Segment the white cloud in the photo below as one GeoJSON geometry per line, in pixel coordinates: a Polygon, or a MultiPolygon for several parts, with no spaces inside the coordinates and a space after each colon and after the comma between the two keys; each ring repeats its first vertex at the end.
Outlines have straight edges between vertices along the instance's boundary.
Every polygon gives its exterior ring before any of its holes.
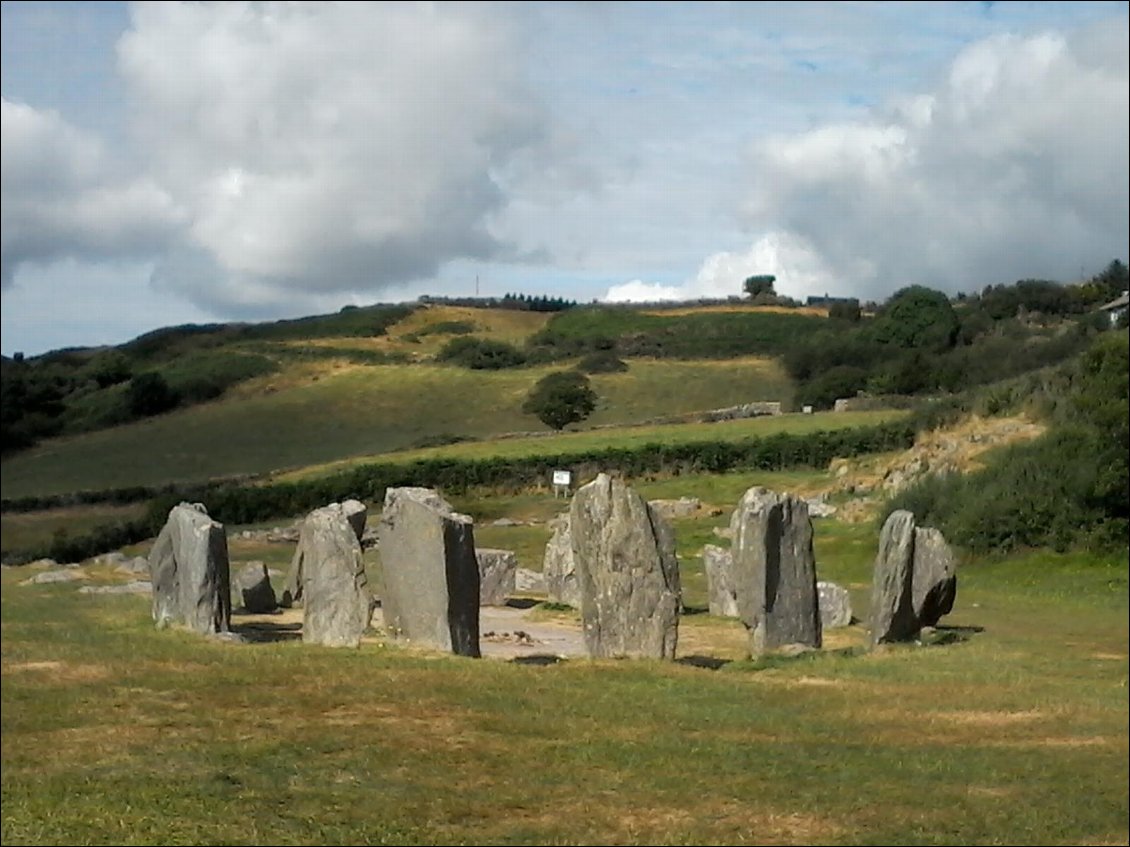
{"type": "Polygon", "coordinates": [[[725,251],[713,254],[704,261],[694,277],[678,285],[665,285],[637,280],[610,288],[603,299],[609,302],[654,302],[667,300],[682,301],[701,299],[720,299],[733,296],[742,297],[744,280],[751,276],[767,274],[775,276],[774,289],[778,294],[802,300],[809,294],[848,294],[844,281],[836,279],[820,259],[802,239],[788,233],[775,232],[763,236],[744,252],[725,251]]]}
{"type": "Polygon", "coordinates": [[[144,177],[123,178],[100,142],[66,123],[59,115],[4,98],[0,104],[0,256],[4,289],[11,287],[18,266],[27,263],[47,264],[65,258],[143,257],[159,251],[168,241],[180,216],[172,199],[151,180],[144,177]]]}
{"type": "Polygon", "coordinates": [[[119,43],[120,66],[139,102],[139,126],[156,176],[190,212],[190,247],[173,255],[158,271],[158,280],[196,300],[230,310],[252,303],[293,302],[322,293],[370,290],[430,277],[451,258],[503,258],[512,249],[493,234],[490,222],[507,205],[507,183],[544,139],[540,107],[523,82],[521,45],[499,10],[472,4],[380,3],[197,4],[159,3],[136,8],[132,28],[119,43]]]}
{"type": "Polygon", "coordinates": [[[1127,253],[1128,211],[1128,56],[1126,28],[1103,26],[1072,35],[997,36],[976,43],[959,54],[936,92],[902,99],[868,122],[830,124],[805,133],[768,137],[752,148],[750,190],[742,209],[751,229],[781,228],[866,299],[881,299],[906,284],[922,284],[951,292],[980,290],[983,286],[1032,277],[1073,280],[1084,265],[1094,272],[1127,253]]]}

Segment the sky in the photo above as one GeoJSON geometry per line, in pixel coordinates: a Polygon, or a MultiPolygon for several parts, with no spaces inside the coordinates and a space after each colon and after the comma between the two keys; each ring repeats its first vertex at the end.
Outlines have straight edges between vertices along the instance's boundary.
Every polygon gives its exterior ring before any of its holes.
{"type": "Polygon", "coordinates": [[[910,284],[957,294],[1033,278],[1073,283],[1127,258],[1130,101],[1127,2],[443,2],[189,3],[27,2],[0,2],[2,353],[32,356],[62,348],[119,344],[159,327],[196,323],[275,320],[432,296],[548,295],[585,303],[739,297],[745,277],[772,273],[778,293],[798,299],[827,294],[880,302],[910,284]]]}

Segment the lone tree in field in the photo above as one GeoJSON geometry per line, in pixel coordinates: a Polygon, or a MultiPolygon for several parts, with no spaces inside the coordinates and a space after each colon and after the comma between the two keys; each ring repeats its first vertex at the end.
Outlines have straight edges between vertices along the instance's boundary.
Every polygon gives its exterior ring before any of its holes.
{"type": "Polygon", "coordinates": [[[755,275],[746,278],[743,284],[743,289],[751,298],[755,300],[760,297],[763,299],[776,297],[774,286],[776,278],[774,275],[755,275]]]}
{"type": "Polygon", "coordinates": [[[556,430],[562,430],[566,425],[586,419],[595,408],[597,397],[586,374],[576,371],[556,371],[548,374],[536,383],[527,396],[522,407],[523,412],[536,415],[542,422],[556,430]]]}

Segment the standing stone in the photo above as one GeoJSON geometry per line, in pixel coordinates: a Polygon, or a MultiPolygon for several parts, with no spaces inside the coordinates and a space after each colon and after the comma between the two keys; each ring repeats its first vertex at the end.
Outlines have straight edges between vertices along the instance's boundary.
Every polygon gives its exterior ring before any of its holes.
{"type": "Polygon", "coordinates": [[[917,527],[915,531],[914,564],[912,584],[914,611],[923,627],[936,625],[941,617],[952,611],[956,595],[956,571],[954,555],[938,529],[917,527]]]}
{"type": "Polygon", "coordinates": [[[170,510],[167,521],[156,539],[148,557],[150,577],[153,595],[152,615],[159,628],[181,623],[194,631],[207,634],[229,631],[231,610],[229,559],[224,526],[210,518],[203,504],[182,502],[170,510]]]}
{"type": "Polygon", "coordinates": [[[301,594],[304,608],[303,625],[303,642],[329,646],[358,646],[370,619],[372,608],[360,541],[346,511],[341,504],[333,503],[309,513],[302,526],[295,558],[301,577],[301,594]]]}
{"type": "Polygon", "coordinates": [[[489,548],[475,548],[480,578],[480,606],[504,606],[515,590],[517,565],[517,556],[513,551],[489,548]]]}
{"type": "MultiPolygon", "coordinates": [[[[280,606],[289,607],[303,605],[303,579],[301,547],[299,546],[294,553],[279,602],[280,606]]],[[[339,508],[352,529],[360,543],[364,535],[367,517],[367,508],[365,504],[355,499],[348,499],[340,504],[332,503],[326,508],[339,508]]]]}
{"type": "Polygon", "coordinates": [[[278,608],[275,592],[271,584],[269,571],[265,563],[257,561],[249,563],[240,570],[237,576],[236,581],[243,608],[249,613],[254,614],[272,613],[278,608]]]}
{"type": "Polygon", "coordinates": [[[715,545],[708,544],[703,546],[703,561],[708,590],[708,610],[711,615],[723,617],[739,617],[739,612],[733,574],[733,559],[731,551],[715,545]]]}
{"type": "Polygon", "coordinates": [[[879,552],[876,560],[872,596],[871,644],[913,640],[917,638],[922,628],[935,626],[940,618],[952,610],[956,594],[956,569],[954,555],[938,529],[916,527],[913,513],[898,509],[889,516],[880,535],[879,552]]]}
{"type": "Polygon", "coordinates": [[[480,575],[474,544],[473,519],[458,513],[435,490],[418,487],[387,488],[378,530],[383,582],[381,598],[385,626],[392,635],[418,644],[472,657],[480,657],[479,631],[480,575]]]}
{"type": "Polygon", "coordinates": [[[870,608],[870,642],[872,646],[884,643],[912,640],[918,636],[921,626],[914,609],[912,587],[915,538],[915,521],[912,513],[905,510],[895,510],[887,518],[880,533],[878,554],[875,561],[870,608]]]}
{"type": "Polygon", "coordinates": [[[853,616],[850,595],[847,589],[833,582],[817,580],[817,587],[822,629],[840,628],[849,626],[853,620],[853,616]]]}
{"type": "Polygon", "coordinates": [[[576,491],[570,510],[570,529],[580,595],[580,605],[586,649],[590,657],[675,658],[681,600],[681,587],[672,529],[656,510],[620,480],[603,473],[576,491]]]}
{"type": "Polygon", "coordinates": [[[750,633],[751,654],[758,656],[778,648],[798,645],[811,648],[822,646],[822,631],[816,580],[812,525],[804,499],[787,494],[782,495],[761,487],[753,487],[746,491],[731,517],[733,569],[739,615],[750,633]]]}
{"type": "Polygon", "coordinates": [[[574,608],[580,608],[581,597],[573,551],[569,512],[564,512],[550,522],[553,533],[545,549],[542,572],[545,580],[547,600],[550,602],[568,605],[574,608]]]}

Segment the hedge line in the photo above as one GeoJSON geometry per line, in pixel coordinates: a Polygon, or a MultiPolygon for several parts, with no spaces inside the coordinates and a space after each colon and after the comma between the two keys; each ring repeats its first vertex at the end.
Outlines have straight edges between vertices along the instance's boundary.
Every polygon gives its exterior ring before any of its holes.
{"type": "MultiPolygon", "coordinates": [[[[474,488],[518,489],[545,484],[554,470],[571,469],[575,479],[587,479],[599,472],[619,472],[630,478],[650,474],[718,473],[736,470],[780,470],[789,468],[826,466],[832,459],[905,448],[913,444],[916,429],[908,422],[895,422],[876,426],[796,435],[784,433],[757,439],[672,444],[652,443],[633,448],[615,448],[514,458],[463,459],[439,458],[403,463],[373,463],[319,479],[259,486],[231,482],[149,490],[150,506],[144,518],[100,528],[86,536],[56,539],[47,549],[4,554],[8,564],[48,556],[59,561],[76,561],[156,535],[173,505],[185,499],[204,502],[213,518],[225,524],[245,524],[295,516],[331,502],[352,498],[381,504],[389,487],[422,486],[458,493],[474,488]]],[[[77,495],[84,502],[97,502],[97,491],[84,494],[5,501],[5,508],[27,507],[32,499],[41,508],[74,503],[77,495]]],[[[137,495],[147,489],[135,488],[102,492],[106,499],[137,495]]]]}

